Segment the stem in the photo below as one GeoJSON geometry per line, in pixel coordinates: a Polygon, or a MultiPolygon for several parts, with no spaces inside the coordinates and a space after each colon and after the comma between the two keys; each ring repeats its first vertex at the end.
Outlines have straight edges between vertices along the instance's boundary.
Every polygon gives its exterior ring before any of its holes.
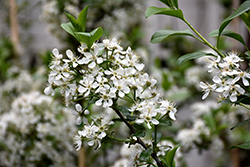
{"type": "Polygon", "coordinates": [[[249,111],[250,109],[250,107],[245,105],[246,104],[244,104],[240,102],[239,101],[239,105],[240,105],[248,109],[249,111]]]}
{"type": "MultiPolygon", "coordinates": [[[[129,124],[122,114],[121,113],[117,108],[113,106],[112,108],[116,113],[123,121],[128,127],[131,131],[134,135],[136,132],[133,126],[129,124]]],[[[164,167],[164,166],[157,156],[155,155],[157,154],[153,153],[151,155],[154,160],[156,161],[158,166],[160,167],[164,167]]],[[[146,150],[148,148],[144,142],[138,137],[137,138],[137,143],[138,143],[146,150]]]]}
{"type": "Polygon", "coordinates": [[[201,38],[201,40],[197,38],[196,39],[203,43],[212,49],[216,52],[222,57],[225,57],[225,55],[224,55],[215,47],[208,42],[195,28],[184,18],[184,20],[183,20],[193,31],[194,32],[201,38]]]}
{"type": "Polygon", "coordinates": [[[130,142],[130,140],[122,139],[116,138],[112,136],[108,135],[107,135],[109,138],[115,140],[123,142],[130,142]]]}

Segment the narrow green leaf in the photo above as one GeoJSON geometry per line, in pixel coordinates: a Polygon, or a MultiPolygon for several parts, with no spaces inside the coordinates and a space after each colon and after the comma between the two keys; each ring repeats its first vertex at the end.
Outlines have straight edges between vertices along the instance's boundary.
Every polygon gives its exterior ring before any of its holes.
{"type": "Polygon", "coordinates": [[[172,126],[172,124],[171,120],[167,119],[162,119],[164,120],[159,120],[159,125],[166,126],[172,126]]]}
{"type": "Polygon", "coordinates": [[[246,1],[240,5],[238,9],[233,12],[235,13],[233,13],[223,21],[219,29],[219,35],[220,35],[226,26],[235,18],[241,15],[245,12],[249,10],[250,10],[250,1],[248,1],[250,0],[246,1]]]}
{"type": "Polygon", "coordinates": [[[148,8],[145,13],[146,18],[148,18],[148,17],[153,15],[160,14],[167,15],[179,18],[179,19],[184,20],[184,16],[183,15],[182,10],[178,9],[176,10],[168,8],[160,8],[152,6],[148,8]]]}
{"type": "Polygon", "coordinates": [[[97,40],[101,38],[103,33],[103,29],[100,27],[97,28],[90,32],[91,38],[91,42],[90,40],[91,43],[91,47],[93,43],[97,40]]]}
{"type": "Polygon", "coordinates": [[[172,30],[160,30],[154,33],[152,37],[151,38],[151,43],[157,43],[162,41],[167,38],[171,36],[178,35],[185,35],[195,37],[191,31],[187,29],[188,30],[182,30],[178,31],[172,30]]]}
{"type": "Polygon", "coordinates": [[[84,32],[80,32],[76,33],[80,36],[81,42],[82,42],[86,43],[89,49],[93,44],[93,43],[101,37],[103,33],[103,31],[101,27],[95,29],[89,33],[84,32]]]}
{"type": "Polygon", "coordinates": [[[128,121],[133,121],[137,119],[137,116],[135,116],[127,115],[126,117],[128,121]]]}
{"type": "Polygon", "coordinates": [[[196,59],[204,56],[208,54],[204,52],[192,52],[194,53],[186,54],[177,59],[177,65],[180,65],[185,62],[189,60],[196,59]]]}
{"type": "Polygon", "coordinates": [[[159,0],[170,8],[172,8],[172,5],[170,0],[159,0]]]}
{"type": "Polygon", "coordinates": [[[179,147],[180,146],[178,146],[174,147],[171,151],[168,152],[166,159],[168,163],[169,167],[175,167],[175,163],[174,158],[176,152],[179,147]]]}
{"type": "Polygon", "coordinates": [[[153,152],[154,151],[150,148],[147,149],[142,152],[141,151],[140,157],[140,161],[144,162],[147,161],[153,152]]]}
{"type": "Polygon", "coordinates": [[[237,96],[237,101],[235,103],[237,104],[242,103],[248,105],[250,105],[250,97],[246,95],[241,95],[237,96]]]}
{"type": "Polygon", "coordinates": [[[74,28],[78,31],[79,27],[79,26],[76,19],[74,18],[75,17],[70,14],[65,12],[64,12],[66,16],[67,16],[69,20],[72,24],[74,28]]]}
{"type": "Polygon", "coordinates": [[[236,148],[249,149],[250,149],[250,141],[245,143],[244,143],[240,145],[236,145],[231,147],[230,150],[236,148]]]}
{"type": "Polygon", "coordinates": [[[79,43],[81,41],[78,35],[77,34],[75,29],[71,22],[67,23],[62,23],[61,26],[64,30],[76,38],[78,41],[79,43]]]}
{"type": "Polygon", "coordinates": [[[129,107],[125,106],[117,106],[117,108],[122,114],[126,116],[130,114],[129,107]]]}
{"type": "Polygon", "coordinates": [[[78,17],[78,18],[77,22],[80,27],[78,28],[81,28],[77,31],[85,32],[86,26],[87,13],[89,6],[88,4],[80,13],[78,17]]]}
{"type": "Polygon", "coordinates": [[[162,138],[162,134],[159,132],[158,131],[155,138],[155,132],[151,132],[153,133],[151,134],[153,139],[156,139],[155,143],[157,144],[161,139],[162,138]]]}
{"type": "Polygon", "coordinates": [[[207,124],[210,128],[212,131],[216,131],[216,123],[214,117],[210,114],[206,114],[204,115],[203,116],[204,121],[205,120],[207,124]]]}
{"type": "Polygon", "coordinates": [[[248,119],[243,121],[231,128],[230,130],[234,130],[233,129],[241,126],[245,124],[246,123],[250,122],[250,118],[248,119]]]}
{"type": "Polygon", "coordinates": [[[140,131],[139,131],[132,136],[141,137],[145,137],[146,136],[146,132],[142,130],[140,131]]]}
{"type": "Polygon", "coordinates": [[[240,16],[241,18],[245,24],[250,34],[250,12],[246,13],[248,12],[245,12],[241,15],[240,16]]]}
{"type": "Polygon", "coordinates": [[[245,55],[250,56],[249,52],[245,52],[245,55]]]}
{"type": "MultiPolygon", "coordinates": [[[[244,40],[241,35],[230,30],[226,30],[226,29],[220,34],[224,36],[230,37],[238,41],[244,45],[246,47],[247,47],[244,41],[244,40]]],[[[211,37],[215,37],[219,36],[219,30],[215,30],[213,31],[207,36],[211,37]]]]}
{"type": "Polygon", "coordinates": [[[178,9],[178,0],[171,0],[174,7],[178,9]]]}

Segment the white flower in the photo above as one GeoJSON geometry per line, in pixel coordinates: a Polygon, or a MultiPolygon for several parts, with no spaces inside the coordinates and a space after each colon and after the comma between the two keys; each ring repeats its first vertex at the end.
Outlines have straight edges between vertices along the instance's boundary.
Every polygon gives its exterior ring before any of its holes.
{"type": "Polygon", "coordinates": [[[245,71],[241,71],[237,73],[237,75],[234,79],[234,83],[235,83],[241,79],[242,79],[242,82],[244,86],[249,86],[249,80],[248,82],[247,78],[250,79],[250,73],[249,73],[245,71]]]}
{"type": "Polygon", "coordinates": [[[233,102],[237,101],[237,96],[240,95],[244,94],[245,92],[245,90],[244,89],[239,86],[241,85],[236,84],[235,85],[231,85],[228,90],[227,90],[224,92],[223,93],[224,97],[228,97],[229,96],[230,101],[233,102]]]}
{"type": "Polygon", "coordinates": [[[203,90],[205,92],[203,96],[202,97],[203,101],[206,97],[207,99],[207,95],[208,96],[210,92],[215,90],[216,86],[215,84],[212,85],[208,83],[205,83],[201,81],[200,84],[200,86],[203,90]]]}
{"type": "Polygon", "coordinates": [[[155,109],[155,103],[151,102],[146,102],[144,101],[141,103],[142,107],[143,108],[136,109],[140,111],[140,115],[139,116],[135,121],[135,123],[140,124],[144,122],[146,122],[147,125],[150,130],[152,128],[150,124],[151,123],[155,125],[159,124],[159,121],[158,120],[154,118],[157,114],[157,111],[155,109]]]}
{"type": "Polygon", "coordinates": [[[90,112],[87,110],[85,110],[83,115],[82,111],[83,112],[82,106],[80,104],[76,104],[75,106],[76,112],[75,110],[73,114],[76,115],[77,115],[76,122],[77,125],[79,125],[83,122],[85,124],[87,124],[88,121],[87,118],[84,117],[84,113],[86,115],[90,112]]]}
{"type": "Polygon", "coordinates": [[[98,86],[97,82],[94,82],[95,78],[91,75],[89,75],[85,77],[79,82],[80,84],[78,88],[78,92],[82,94],[84,93],[84,97],[86,97],[91,93],[89,92],[93,89],[96,89],[98,86]]]}
{"type": "Polygon", "coordinates": [[[124,94],[128,94],[130,91],[129,87],[127,86],[126,81],[125,79],[121,79],[121,80],[114,79],[113,81],[114,85],[114,88],[117,89],[118,93],[119,98],[120,97],[124,97],[126,95],[124,94]]]}
{"type": "Polygon", "coordinates": [[[174,105],[175,105],[174,103],[167,100],[164,100],[160,101],[161,105],[160,106],[157,110],[162,116],[166,114],[167,112],[169,113],[169,117],[173,120],[176,120],[175,115],[177,111],[177,110],[174,105]]]}
{"type": "Polygon", "coordinates": [[[89,52],[86,52],[82,53],[86,56],[85,57],[81,59],[81,63],[86,64],[88,64],[88,67],[92,69],[96,67],[96,64],[101,64],[103,62],[103,58],[98,55],[99,51],[99,47],[97,45],[93,44],[94,45],[94,49],[93,53],[89,52]]]}
{"type": "Polygon", "coordinates": [[[113,104],[112,98],[115,98],[116,96],[115,94],[116,90],[115,88],[111,88],[109,91],[109,92],[104,88],[100,90],[101,96],[100,94],[101,98],[100,99],[95,102],[95,103],[97,106],[101,106],[101,104],[104,108],[112,106],[113,104]]]}
{"type": "Polygon", "coordinates": [[[62,60],[67,63],[71,62],[74,68],[78,66],[78,64],[83,64],[82,60],[79,60],[79,58],[75,57],[72,51],[68,49],[66,52],[67,57],[71,60],[65,59],[62,60]]]}

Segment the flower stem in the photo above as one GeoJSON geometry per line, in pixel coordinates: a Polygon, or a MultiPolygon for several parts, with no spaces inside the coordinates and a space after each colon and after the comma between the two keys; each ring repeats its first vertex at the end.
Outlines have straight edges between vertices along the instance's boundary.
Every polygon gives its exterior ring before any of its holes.
{"type": "Polygon", "coordinates": [[[249,110],[250,110],[250,107],[240,102],[239,101],[239,105],[243,106],[244,107],[249,110]]]}
{"type": "Polygon", "coordinates": [[[184,18],[184,20],[183,20],[193,31],[194,32],[201,38],[201,40],[197,38],[196,39],[203,43],[212,49],[216,52],[222,57],[225,57],[225,55],[221,53],[218,49],[209,43],[197,30],[184,18]]]}
{"type": "Polygon", "coordinates": [[[122,139],[116,138],[112,136],[108,135],[106,136],[109,137],[111,139],[118,141],[125,142],[129,142],[131,140],[122,139]]]}
{"type": "MultiPolygon", "coordinates": [[[[128,123],[128,122],[121,113],[114,105],[112,108],[116,113],[123,121],[128,127],[131,131],[134,135],[136,132],[133,126],[128,123]]],[[[156,161],[158,166],[160,167],[164,167],[164,166],[155,153],[152,153],[151,155],[154,160],[156,161]]],[[[137,143],[138,143],[146,150],[148,148],[144,142],[138,137],[137,138],[137,143]]]]}

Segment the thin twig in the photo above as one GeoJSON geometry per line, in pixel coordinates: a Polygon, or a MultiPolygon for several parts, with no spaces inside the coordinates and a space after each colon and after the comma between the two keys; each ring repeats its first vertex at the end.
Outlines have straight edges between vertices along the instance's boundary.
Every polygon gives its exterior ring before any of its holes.
{"type": "MultiPolygon", "coordinates": [[[[123,121],[131,131],[134,135],[136,132],[133,126],[130,125],[121,113],[116,107],[113,107],[114,110],[117,114],[123,121]]],[[[160,167],[164,167],[164,166],[155,153],[152,153],[151,155],[154,160],[156,161],[158,166],[160,167]]],[[[138,137],[137,138],[137,143],[138,143],[146,150],[148,148],[144,142],[138,137]]]]}

